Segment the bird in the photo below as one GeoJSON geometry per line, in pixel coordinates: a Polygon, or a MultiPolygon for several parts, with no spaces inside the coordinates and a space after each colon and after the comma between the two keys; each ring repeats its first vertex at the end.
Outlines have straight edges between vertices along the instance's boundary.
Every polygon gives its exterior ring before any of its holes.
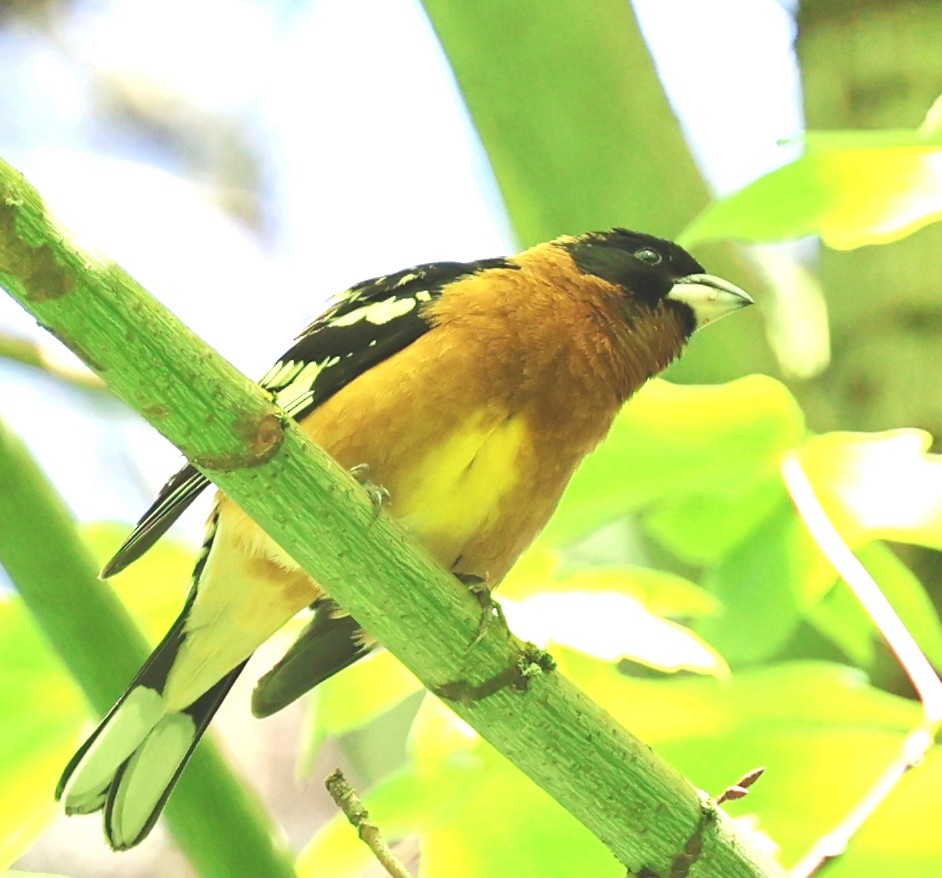
{"type": "MultiPolygon", "coordinates": [[[[259,382],[286,414],[372,492],[381,510],[393,516],[430,556],[462,582],[475,584],[489,594],[548,521],[577,465],[604,437],[624,402],[677,357],[696,330],[753,302],[742,289],[711,274],[678,244],[649,234],[618,228],[559,237],[505,258],[425,264],[358,283],[333,300],[259,382]]],[[[280,709],[375,648],[375,641],[226,494],[217,491],[182,612],[124,693],[64,769],[55,793],[68,815],[102,811],[106,839],[115,851],[138,845],[152,829],[198,740],[253,652],[286,622],[305,610],[312,618],[282,659],[260,679],[252,696],[252,711],[262,718],[280,709]]],[[[101,575],[113,576],[144,554],[210,482],[190,463],[170,478],[101,575]]]]}

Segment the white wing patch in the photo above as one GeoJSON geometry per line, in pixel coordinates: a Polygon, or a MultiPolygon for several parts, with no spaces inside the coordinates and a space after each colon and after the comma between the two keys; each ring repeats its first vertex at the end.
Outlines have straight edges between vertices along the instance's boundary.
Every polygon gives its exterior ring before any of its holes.
{"type": "Polygon", "coordinates": [[[397,280],[393,286],[393,288],[400,288],[408,284],[421,279],[423,273],[418,271],[411,271],[404,274],[397,280]]]}
{"type": "Polygon", "coordinates": [[[305,365],[303,361],[286,360],[288,361],[278,361],[260,381],[260,384],[265,387],[273,387],[284,386],[290,383],[302,369],[305,365]]]}
{"type": "Polygon", "coordinates": [[[330,320],[330,326],[350,326],[362,321],[365,321],[374,325],[383,325],[408,313],[416,307],[418,301],[413,297],[402,297],[392,296],[379,302],[367,304],[353,310],[348,313],[330,320]]]}
{"type": "Polygon", "coordinates": [[[307,363],[290,361],[274,368],[269,374],[279,380],[271,380],[267,375],[262,384],[268,386],[286,385],[274,393],[274,401],[290,414],[293,407],[301,401],[306,402],[310,395],[315,381],[323,371],[337,364],[340,360],[340,356],[333,356],[320,361],[307,363]]]}

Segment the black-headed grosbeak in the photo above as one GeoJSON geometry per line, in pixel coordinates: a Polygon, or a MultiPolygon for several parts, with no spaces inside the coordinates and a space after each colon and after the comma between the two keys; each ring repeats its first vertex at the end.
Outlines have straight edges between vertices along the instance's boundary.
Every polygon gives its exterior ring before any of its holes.
{"type": "MultiPolygon", "coordinates": [[[[355,285],[311,324],[261,382],[283,409],[344,467],[362,470],[390,496],[385,506],[439,563],[462,579],[495,587],[548,520],[578,462],[604,437],[621,405],[647,380],[675,359],[695,329],[752,302],[742,290],[709,274],[678,245],[644,234],[619,229],[556,239],[505,259],[424,265],[355,285]]],[[[296,613],[312,606],[313,619],[283,659],[261,679],[252,700],[255,715],[267,716],[365,654],[374,644],[322,589],[231,500],[219,493],[183,611],[119,701],[69,763],[56,790],[68,814],[104,810],[105,833],[115,850],[135,846],[150,831],[195,745],[253,651],[296,613]]],[[[114,574],[146,552],[209,481],[189,464],[171,478],[102,575],[114,574]]]]}

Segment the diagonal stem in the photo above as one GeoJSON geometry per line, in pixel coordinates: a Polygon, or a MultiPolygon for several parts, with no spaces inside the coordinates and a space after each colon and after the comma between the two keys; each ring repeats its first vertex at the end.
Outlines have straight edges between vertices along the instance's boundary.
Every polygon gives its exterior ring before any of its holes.
{"type": "Polygon", "coordinates": [[[907,735],[902,744],[899,755],[885,770],[871,788],[835,829],[820,839],[790,872],[790,878],[809,878],[820,873],[827,863],[844,853],[854,835],[892,791],[901,778],[929,752],[942,722],[942,683],[931,664],[873,578],[847,545],[826,513],[796,454],[790,454],[783,460],[781,468],[785,484],[803,521],[820,548],[866,610],[909,678],[923,706],[924,721],[907,735]]]}

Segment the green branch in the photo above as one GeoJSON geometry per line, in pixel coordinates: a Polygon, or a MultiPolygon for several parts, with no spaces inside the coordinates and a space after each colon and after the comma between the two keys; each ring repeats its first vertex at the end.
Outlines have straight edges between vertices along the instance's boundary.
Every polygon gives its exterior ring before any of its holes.
{"type": "Polygon", "coordinates": [[[631,869],[644,875],[737,878],[782,875],[733,834],[726,816],[705,808],[693,787],[568,681],[550,669],[546,657],[521,643],[496,622],[477,643],[481,612],[478,600],[423,554],[386,515],[377,516],[364,492],[272,404],[268,396],[200,341],[119,268],[78,250],[51,222],[38,195],[13,171],[0,163],[0,284],[235,500],[355,617],[470,725],[587,826],[631,869]]]}

